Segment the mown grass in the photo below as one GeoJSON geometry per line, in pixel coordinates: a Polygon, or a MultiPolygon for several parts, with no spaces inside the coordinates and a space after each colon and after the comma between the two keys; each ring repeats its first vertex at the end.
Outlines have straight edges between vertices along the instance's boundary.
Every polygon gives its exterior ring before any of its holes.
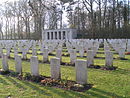
{"type": "MultiPolygon", "coordinates": [[[[107,71],[99,69],[88,69],[88,83],[93,84],[93,88],[89,90],[84,92],[80,92],[68,91],[62,89],[49,87],[39,85],[39,84],[26,81],[22,81],[17,79],[16,78],[2,75],[0,75],[0,98],[4,98],[8,97],[15,98],[48,98],[73,98],[112,98],[110,97],[116,98],[120,98],[125,97],[129,98],[130,96],[130,56],[128,55],[125,57],[129,60],[122,60],[114,59],[114,66],[118,66],[117,70],[113,71],[107,71]]],[[[61,74],[62,79],[74,80],[75,82],[75,68],[70,66],[61,66],[61,74]]],[[[41,63],[39,65],[39,70],[40,74],[46,76],[50,76],[50,66],[49,64],[41,63]]],[[[24,61],[22,63],[23,70],[24,74],[26,72],[30,72],[30,62],[24,61]]],[[[10,59],[9,62],[9,69],[15,71],[15,63],[13,59],[10,59]]],[[[95,65],[104,65],[105,63],[105,59],[95,59],[95,65]]],[[[61,57],[63,58],[62,60],[66,62],[69,62],[69,57],[61,57]]],[[[96,56],[101,57],[99,56],[104,56],[104,54],[99,54],[96,56]]],[[[118,55],[114,53],[114,57],[118,57],[118,55]]],[[[78,59],[85,59],[87,58],[82,58],[78,57],[78,59]]],[[[0,58],[0,65],[2,65],[1,60],[0,58]]],[[[29,55],[28,53],[28,57],[31,57],[30,53],[29,55]]],[[[41,56],[39,56],[39,59],[43,57],[41,56]]],[[[55,56],[51,56],[49,58],[53,57],[55,56]]],[[[13,54],[10,55],[13,56],[13,54]]]]}

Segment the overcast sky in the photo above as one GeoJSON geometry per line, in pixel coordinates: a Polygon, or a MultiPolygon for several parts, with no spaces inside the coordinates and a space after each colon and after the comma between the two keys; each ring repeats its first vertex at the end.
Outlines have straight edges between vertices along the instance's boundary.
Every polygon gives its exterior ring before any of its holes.
{"type": "Polygon", "coordinates": [[[1,4],[7,1],[18,1],[16,0],[0,0],[0,4],[1,4]]]}

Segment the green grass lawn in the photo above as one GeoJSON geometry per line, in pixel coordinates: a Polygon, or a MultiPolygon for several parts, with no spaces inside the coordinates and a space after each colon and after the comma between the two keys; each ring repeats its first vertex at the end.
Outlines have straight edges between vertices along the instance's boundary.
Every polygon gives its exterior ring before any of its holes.
{"type": "MultiPolygon", "coordinates": [[[[117,70],[113,71],[107,71],[99,69],[88,69],[88,83],[93,84],[93,88],[92,88],[87,91],[83,92],[67,91],[62,89],[49,87],[39,85],[39,84],[26,81],[19,80],[13,77],[8,76],[0,75],[0,98],[5,98],[9,97],[14,98],[47,98],[45,97],[52,98],[50,97],[55,98],[81,98],[79,97],[86,98],[120,98],[125,97],[130,98],[130,55],[128,55],[125,57],[129,60],[121,60],[115,59],[114,62],[114,66],[118,66],[117,70]]],[[[70,66],[61,66],[61,74],[62,79],[74,80],[75,82],[75,68],[70,66]]],[[[48,64],[39,63],[39,70],[40,74],[46,76],[50,76],[50,65],[48,64]]],[[[24,61],[22,63],[23,70],[24,74],[26,72],[30,72],[30,62],[24,61]]],[[[13,59],[10,59],[9,62],[9,69],[15,71],[15,63],[13,59]]],[[[95,59],[95,65],[104,65],[105,63],[105,59],[95,59]]],[[[69,57],[62,57],[62,60],[66,62],[69,62],[69,57]]],[[[98,57],[104,57],[104,54],[97,54],[98,57]]],[[[114,53],[114,57],[118,57],[118,55],[114,53]]],[[[39,59],[42,59],[42,56],[38,55],[39,59]]],[[[77,59],[85,59],[87,58],[82,58],[78,57],[77,59]]],[[[30,53],[29,55],[28,53],[28,58],[31,57],[30,53]]],[[[55,57],[53,56],[49,56],[49,58],[55,57]]],[[[0,60],[0,66],[1,64],[2,66],[1,59],[0,60]]],[[[11,53],[11,56],[13,56],[13,53],[11,53]]]]}

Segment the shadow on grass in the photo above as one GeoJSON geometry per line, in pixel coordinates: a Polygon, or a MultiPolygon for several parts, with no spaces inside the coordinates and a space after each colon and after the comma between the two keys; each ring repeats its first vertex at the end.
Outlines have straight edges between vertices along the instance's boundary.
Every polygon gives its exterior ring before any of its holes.
{"type": "Polygon", "coordinates": [[[72,98],[78,97],[87,98],[91,97],[90,98],[94,97],[101,98],[106,98],[111,97],[118,98],[122,98],[122,96],[120,96],[111,92],[108,92],[97,88],[93,88],[85,92],[78,92],[67,90],[63,90],[59,88],[49,87],[40,85],[37,83],[36,83],[25,81],[14,79],[13,77],[3,76],[4,77],[7,79],[5,81],[4,79],[0,77],[0,82],[6,85],[10,83],[7,83],[7,81],[9,81],[15,85],[16,87],[24,89],[24,90],[28,88],[28,87],[36,91],[40,94],[46,95],[46,96],[50,97],[54,97],[55,93],[56,94],[61,97],[66,98],[70,98],[74,97],[72,98]],[[27,87],[24,87],[25,86],[27,87]]]}
{"type": "Polygon", "coordinates": [[[114,71],[111,73],[118,74],[122,74],[126,75],[130,74],[130,70],[125,69],[117,68],[118,69],[114,71]]]}
{"type": "MultiPolygon", "coordinates": [[[[113,97],[117,98],[121,98],[123,97],[116,94],[109,92],[105,91],[95,88],[93,88],[85,92],[78,92],[67,90],[62,90],[58,88],[50,87],[42,86],[44,87],[40,87],[44,89],[45,89],[50,92],[54,93],[61,97],[65,98],[80,97],[85,98],[88,97],[86,98],[92,97],[90,98],[94,97],[103,98],[113,97]]],[[[33,83],[28,82],[24,82],[22,83],[26,83],[24,84],[35,90],[40,92],[42,94],[44,91],[38,87],[37,88],[34,84],[33,86],[33,83]]],[[[51,96],[50,93],[49,95],[51,96]]]]}
{"type": "Polygon", "coordinates": [[[85,93],[87,94],[92,97],[89,98],[97,97],[95,98],[108,98],[108,97],[97,93],[92,91],[89,91],[85,93]]]}
{"type": "Polygon", "coordinates": [[[99,97],[102,98],[106,98],[110,97],[115,98],[122,98],[124,96],[120,96],[114,93],[101,90],[102,89],[92,88],[91,91],[87,92],[91,94],[91,96],[99,97]]]}
{"type": "MultiPolygon", "coordinates": [[[[38,87],[37,87],[33,85],[27,81],[18,80],[13,79],[13,77],[4,76],[2,77],[5,77],[7,80],[3,82],[8,83],[6,81],[8,80],[9,81],[17,87],[21,89],[21,88],[25,90],[28,89],[24,87],[22,84],[26,85],[28,87],[34,90],[35,90],[41,94],[43,94],[47,96],[52,96],[48,93],[45,93],[47,92],[43,90],[38,87]],[[23,83],[21,84],[19,83],[20,82],[23,83]],[[18,82],[16,81],[20,81],[19,82],[18,82]]],[[[1,79],[1,78],[0,77],[0,79],[1,79]]]]}
{"type": "MultiPolygon", "coordinates": [[[[108,71],[107,72],[109,72],[109,74],[114,75],[124,74],[125,75],[130,75],[130,68],[129,70],[127,69],[118,68],[119,67],[115,66],[113,67],[117,67],[117,69],[116,70],[108,71]]],[[[104,73],[106,72],[107,71],[106,70],[101,71],[104,73]]],[[[101,70],[97,70],[95,71],[99,71],[101,70]]]]}
{"type": "Polygon", "coordinates": [[[10,84],[6,82],[6,80],[1,77],[0,78],[0,83],[5,84],[3,85],[8,85],[10,84]]]}
{"type": "MultiPolygon", "coordinates": [[[[73,92],[74,94],[75,96],[77,93],[77,92],[70,91],[62,90],[59,88],[49,87],[40,85],[42,86],[40,88],[35,86],[36,85],[32,85],[35,83],[25,82],[23,82],[24,84],[33,89],[37,91],[42,94],[45,93],[46,90],[53,94],[54,93],[61,97],[70,98],[74,97],[72,96],[73,94],[71,95],[70,96],[70,92],[73,92]],[[45,89],[45,91],[41,89],[41,88],[45,89]]],[[[49,94],[45,94],[51,97],[52,96],[54,95],[52,95],[48,93],[49,94]]],[[[35,84],[37,84],[36,82],[35,84]]]]}
{"type": "Polygon", "coordinates": [[[61,97],[66,98],[80,97],[84,97],[84,98],[88,96],[82,94],[79,92],[68,90],[64,90],[62,89],[61,91],[61,88],[51,88],[47,87],[47,91],[48,90],[51,92],[55,93],[61,97]]]}
{"type": "Polygon", "coordinates": [[[49,93],[45,93],[47,92],[44,90],[42,90],[46,88],[41,89],[41,88],[34,85],[32,84],[40,85],[36,83],[31,82],[33,83],[26,81],[22,81],[22,83],[23,83],[30,88],[34,90],[35,90],[41,94],[43,94],[47,96],[53,96],[49,93]]]}
{"type": "MultiPolygon", "coordinates": [[[[12,84],[21,89],[21,88],[25,90],[26,89],[23,85],[18,82],[18,79],[17,82],[14,78],[13,80],[13,77],[6,76],[2,76],[6,78],[6,80],[10,81],[12,84]]],[[[20,82],[21,82],[21,81],[20,80],[20,82]]]]}

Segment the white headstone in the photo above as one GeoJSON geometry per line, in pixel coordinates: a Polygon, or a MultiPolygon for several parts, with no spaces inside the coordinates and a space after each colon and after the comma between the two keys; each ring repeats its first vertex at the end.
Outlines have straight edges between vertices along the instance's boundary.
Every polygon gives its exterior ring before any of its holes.
{"type": "Polygon", "coordinates": [[[56,52],[56,57],[61,59],[59,60],[62,61],[62,49],[57,49],[56,52]]]}
{"type": "Polygon", "coordinates": [[[106,64],[104,65],[109,66],[113,66],[113,53],[109,51],[107,51],[106,54],[105,61],[106,59],[106,64]]]}
{"type": "Polygon", "coordinates": [[[23,59],[27,59],[27,49],[23,48],[22,53],[22,57],[23,59]]]}
{"type": "Polygon", "coordinates": [[[51,78],[56,79],[60,79],[61,78],[60,75],[61,77],[60,72],[60,58],[52,58],[51,61],[50,66],[51,64],[51,78]]]}
{"type": "Polygon", "coordinates": [[[0,57],[2,57],[3,53],[3,48],[0,47],[0,57]]]}
{"type": "Polygon", "coordinates": [[[109,46],[105,46],[104,49],[104,51],[110,51],[110,47],[109,46]]]}
{"type": "Polygon", "coordinates": [[[9,58],[10,54],[10,49],[12,48],[7,47],[7,55],[9,58]]]}
{"type": "Polygon", "coordinates": [[[87,66],[94,65],[94,54],[93,50],[88,50],[87,55],[87,66]]]}
{"type": "Polygon", "coordinates": [[[36,56],[37,54],[37,50],[38,49],[34,48],[32,50],[32,56],[36,56]]]}
{"type": "Polygon", "coordinates": [[[125,48],[119,48],[119,57],[121,58],[125,58],[125,48]]]}
{"type": "Polygon", "coordinates": [[[48,60],[48,49],[46,48],[44,48],[43,53],[43,62],[47,62],[48,60]]]}
{"type": "Polygon", "coordinates": [[[14,56],[18,54],[18,49],[14,47],[14,56]]]}
{"type": "Polygon", "coordinates": [[[97,52],[97,47],[93,46],[92,48],[93,52],[93,55],[96,56],[97,52]]]}
{"type": "Polygon", "coordinates": [[[15,66],[16,72],[21,73],[22,73],[22,63],[21,56],[17,55],[15,55],[15,66]]]}
{"type": "Polygon", "coordinates": [[[38,61],[38,57],[36,56],[32,56],[30,60],[31,64],[31,74],[35,76],[38,76],[39,74],[39,70],[38,61]]]}
{"type": "Polygon", "coordinates": [[[9,70],[8,65],[8,58],[7,54],[3,54],[2,59],[2,67],[4,71],[8,71],[9,70]]]}
{"type": "Polygon", "coordinates": [[[80,57],[83,57],[84,55],[84,49],[82,47],[79,51],[80,57]]]}
{"type": "Polygon", "coordinates": [[[76,82],[80,84],[86,84],[87,82],[87,76],[88,78],[87,73],[87,61],[85,60],[76,60],[75,68],[76,70],[76,82]]]}
{"type": "Polygon", "coordinates": [[[128,44],[127,47],[127,52],[130,52],[130,44],[128,44]]]}
{"type": "Polygon", "coordinates": [[[71,49],[70,52],[70,62],[71,64],[75,64],[76,58],[77,58],[76,54],[76,50],[75,49],[71,49]]]}

